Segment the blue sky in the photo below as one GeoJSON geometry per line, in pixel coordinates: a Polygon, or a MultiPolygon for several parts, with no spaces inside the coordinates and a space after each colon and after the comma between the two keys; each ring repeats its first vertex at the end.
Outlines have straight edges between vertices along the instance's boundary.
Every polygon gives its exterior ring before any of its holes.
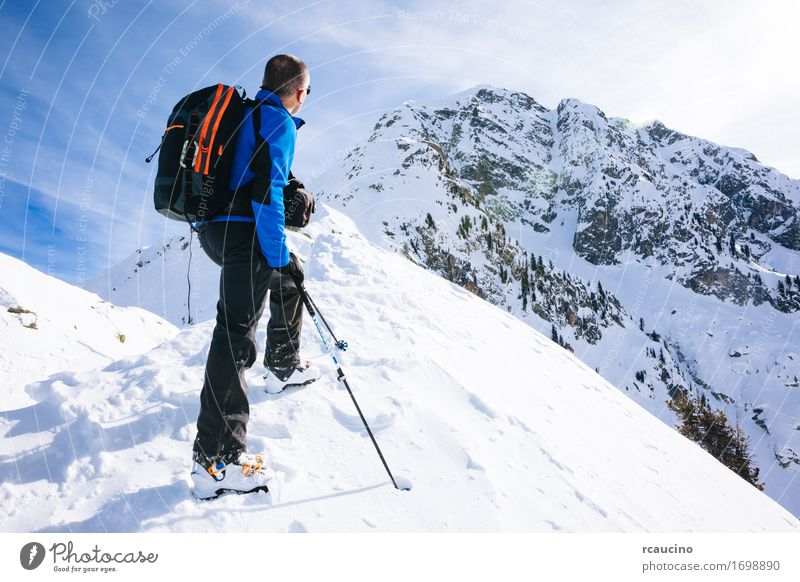
{"type": "Polygon", "coordinates": [[[294,174],[314,177],[345,149],[366,138],[377,117],[407,100],[437,100],[481,82],[525,91],[549,108],[572,96],[638,123],[656,118],[681,131],[752,151],[761,161],[800,179],[800,115],[798,111],[800,44],[793,28],[800,19],[800,2],[632,1],[570,0],[526,2],[365,2],[320,0],[308,2],[216,1],[51,0],[0,3],[0,249],[71,283],[81,284],[141,246],[156,245],[187,227],[164,219],[152,209],[153,166],[142,161],[156,146],[173,103],[192,90],[220,82],[243,85],[251,95],[257,90],[267,58],[282,51],[298,55],[310,65],[313,91],[300,115],[307,123],[299,134],[294,174]]]}

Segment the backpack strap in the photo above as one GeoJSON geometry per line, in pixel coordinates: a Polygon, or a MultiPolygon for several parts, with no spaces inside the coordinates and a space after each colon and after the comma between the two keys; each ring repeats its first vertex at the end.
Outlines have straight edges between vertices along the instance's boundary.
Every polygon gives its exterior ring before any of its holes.
{"type": "Polygon", "coordinates": [[[261,123],[261,105],[265,105],[278,108],[278,105],[266,100],[256,102],[255,100],[248,100],[253,108],[252,115],[255,138],[255,149],[249,167],[255,175],[251,191],[253,195],[252,199],[263,204],[270,205],[271,201],[271,195],[270,191],[271,181],[270,173],[271,161],[269,150],[269,145],[260,133],[261,123]]]}

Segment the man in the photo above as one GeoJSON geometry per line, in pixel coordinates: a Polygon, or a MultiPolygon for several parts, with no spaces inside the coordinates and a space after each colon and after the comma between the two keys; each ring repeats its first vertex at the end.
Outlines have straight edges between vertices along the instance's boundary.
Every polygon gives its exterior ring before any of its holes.
{"type": "Polygon", "coordinates": [[[256,328],[264,309],[268,289],[270,293],[270,314],[264,363],[268,368],[266,388],[268,392],[278,392],[287,386],[307,384],[319,378],[319,371],[300,361],[299,348],[303,306],[295,282],[302,283],[303,273],[299,261],[285,244],[283,191],[289,180],[297,131],[305,122],[294,115],[301,109],[310,90],[310,75],[305,63],[292,55],[277,55],[268,61],[260,91],[256,95],[257,109],[247,108],[237,139],[229,187],[235,194],[225,210],[201,226],[200,244],[209,257],[221,267],[220,290],[216,322],[208,355],[193,453],[194,464],[192,474],[197,498],[212,498],[224,491],[249,492],[268,489],[269,474],[261,455],[246,452],[246,427],[249,415],[248,388],[244,375],[257,358],[256,328]],[[255,135],[257,124],[261,140],[255,135]]]}

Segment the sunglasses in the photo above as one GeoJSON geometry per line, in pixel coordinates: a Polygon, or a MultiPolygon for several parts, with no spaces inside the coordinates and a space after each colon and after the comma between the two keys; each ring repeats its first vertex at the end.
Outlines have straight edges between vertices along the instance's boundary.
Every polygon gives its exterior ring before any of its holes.
{"type": "MultiPolygon", "coordinates": [[[[307,96],[308,94],[309,96],[311,89],[310,84],[305,90],[307,96]]],[[[262,89],[266,89],[268,88],[264,85],[261,85],[260,88],[262,89]]]]}

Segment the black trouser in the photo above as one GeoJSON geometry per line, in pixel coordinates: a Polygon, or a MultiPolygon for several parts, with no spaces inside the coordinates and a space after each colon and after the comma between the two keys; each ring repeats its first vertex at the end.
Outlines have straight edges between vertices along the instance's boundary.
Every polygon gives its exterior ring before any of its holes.
{"type": "Polygon", "coordinates": [[[254,222],[221,221],[208,223],[199,234],[200,245],[209,257],[222,268],[220,278],[220,298],[217,304],[217,315],[206,366],[194,451],[210,459],[226,457],[244,449],[246,444],[246,427],[249,417],[248,388],[243,372],[254,364],[257,356],[256,328],[264,310],[267,291],[270,290],[270,319],[268,324],[265,363],[272,370],[284,371],[298,364],[303,305],[298,291],[291,277],[282,275],[268,266],[258,243],[254,222]]]}

